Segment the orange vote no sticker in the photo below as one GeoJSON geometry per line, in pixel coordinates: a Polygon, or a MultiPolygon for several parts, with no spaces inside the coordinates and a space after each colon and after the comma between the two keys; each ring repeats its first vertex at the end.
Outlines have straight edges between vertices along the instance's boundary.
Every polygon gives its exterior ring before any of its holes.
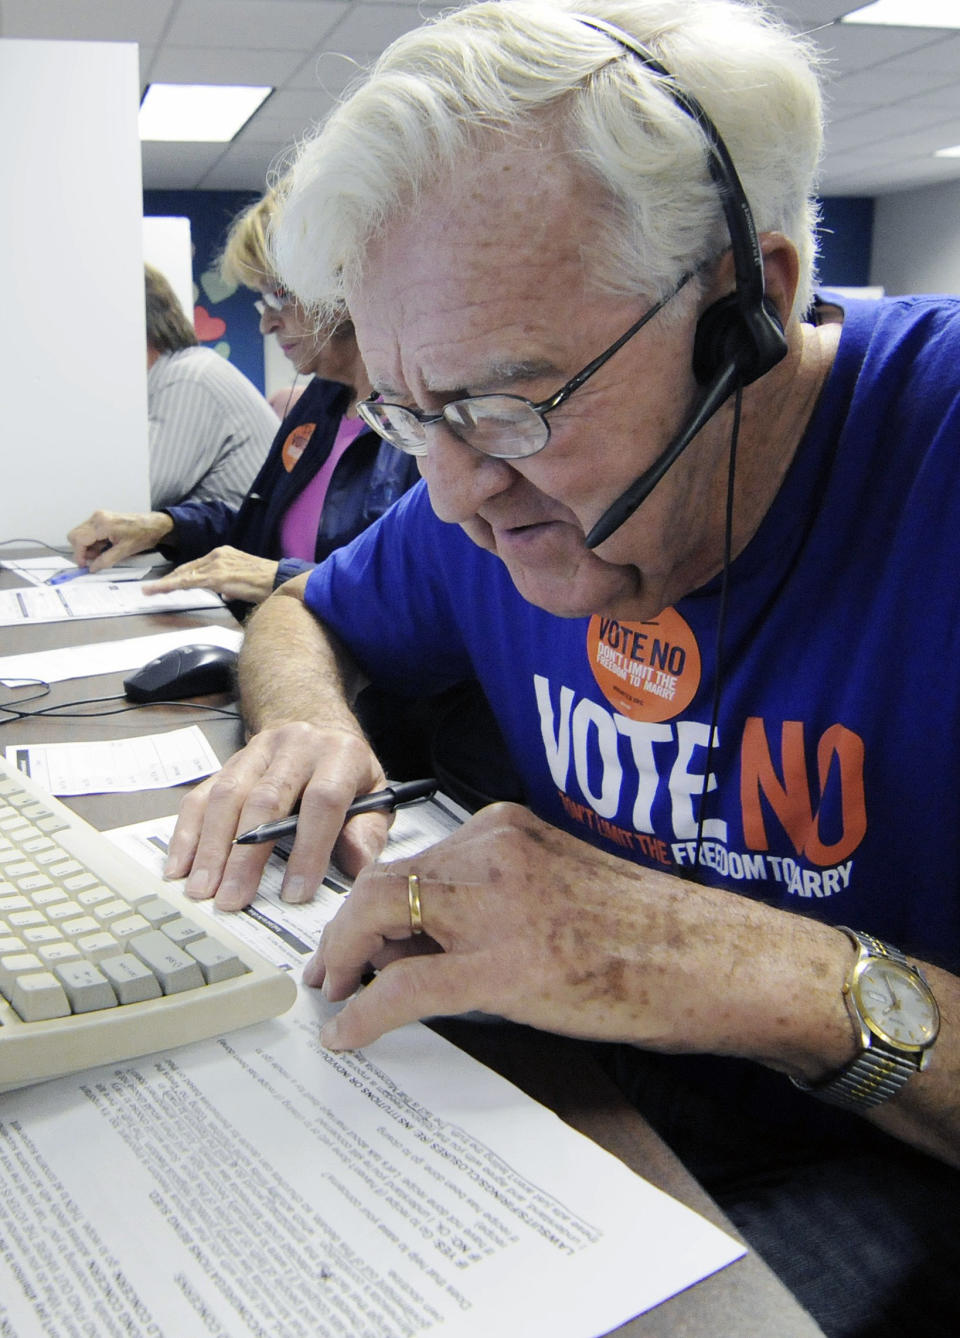
{"type": "Polygon", "coordinates": [[[288,473],[293,469],[305,450],[315,429],[316,424],[311,423],[300,425],[292,430],[284,441],[282,452],[282,461],[288,473]]]}
{"type": "Polygon", "coordinates": [[[672,608],[667,608],[650,622],[628,623],[597,615],[591,618],[587,634],[587,649],[592,672],[606,699],[621,714],[637,721],[658,722],[672,719],[687,707],[697,692],[701,677],[701,661],[698,645],[688,623],[672,608]]]}

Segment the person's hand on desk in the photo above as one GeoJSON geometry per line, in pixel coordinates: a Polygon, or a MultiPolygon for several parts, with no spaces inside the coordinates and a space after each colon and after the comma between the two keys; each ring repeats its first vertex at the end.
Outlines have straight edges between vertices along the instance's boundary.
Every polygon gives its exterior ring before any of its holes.
{"type": "Polygon", "coordinates": [[[412,859],[365,869],[325,933],[303,979],[335,1002],[354,996],[324,1030],[323,1041],[337,1050],[364,1047],[386,1031],[419,1018],[477,1010],[567,1035],[632,1042],[656,1050],[741,1054],[799,1074],[839,1066],[848,1058],[853,1037],[839,991],[850,949],[845,936],[834,928],[781,912],[722,890],[692,885],[665,873],[637,867],[564,834],[515,804],[497,804],[482,810],[452,836],[412,859]],[[380,974],[354,995],[371,966],[380,974]],[[422,934],[412,932],[416,908],[422,918],[422,934]],[[803,998],[802,1009],[790,1008],[796,995],[803,998]],[[408,875],[416,873],[420,884],[408,887],[408,875]]]}
{"type": "Polygon", "coordinates": [[[355,797],[382,788],[387,781],[373,752],[359,733],[314,726],[306,722],[293,722],[260,731],[213,776],[190,792],[184,800],[170,844],[165,873],[168,878],[186,878],[186,893],[195,900],[213,897],[219,910],[240,910],[254,899],[272,844],[233,845],[236,835],[293,812],[299,802],[299,819],[295,842],[286,867],[281,894],[287,902],[311,901],[327,869],[335,846],[338,865],[351,876],[378,856],[385,843],[391,815],[377,812],[354,817],[344,826],[344,812],[355,797]]]}
{"type": "Polygon", "coordinates": [[[277,573],[278,561],[258,557],[230,546],[220,546],[199,558],[182,564],[162,577],[144,585],[145,594],[157,594],[197,587],[211,590],[230,600],[240,600],[250,603],[260,603],[271,594],[277,573]]]}
{"type": "Polygon", "coordinates": [[[101,571],[121,563],[135,554],[152,550],[173,530],[173,519],[166,512],[134,513],[116,513],[98,509],[87,520],[71,529],[66,537],[72,546],[74,559],[79,566],[85,566],[92,572],[101,571]]]}

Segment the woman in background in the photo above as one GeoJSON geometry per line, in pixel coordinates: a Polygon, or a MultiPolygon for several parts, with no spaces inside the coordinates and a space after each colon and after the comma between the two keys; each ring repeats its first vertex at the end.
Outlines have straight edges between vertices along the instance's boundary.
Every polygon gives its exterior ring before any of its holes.
{"type": "Polygon", "coordinates": [[[276,429],[275,411],[242,372],[213,350],[199,345],[194,328],[164,274],[145,264],[146,359],[149,444],[150,506],[156,509],[181,502],[220,499],[238,507],[266,457],[276,429]]]}
{"type": "Polygon", "coordinates": [[[229,601],[256,605],[280,584],[307,569],[361,532],[418,479],[417,462],[380,439],[355,415],[355,405],[371,391],[349,317],[319,330],[298,302],[279,285],[270,265],[267,234],[277,203],[276,191],[271,191],[233,221],[219,266],[224,279],[257,290],[261,332],[273,334],[298,373],[312,377],[284,420],[262,468],[239,507],[222,500],[191,501],[146,513],[97,512],[68,533],[76,561],[96,572],[155,548],[180,566],[145,588],[152,593],[195,587],[212,589],[229,601]]]}

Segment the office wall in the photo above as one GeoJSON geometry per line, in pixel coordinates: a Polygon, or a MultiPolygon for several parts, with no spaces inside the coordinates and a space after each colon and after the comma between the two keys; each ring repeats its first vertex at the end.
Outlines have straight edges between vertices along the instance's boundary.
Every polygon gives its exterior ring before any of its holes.
{"type": "Polygon", "coordinates": [[[960,182],[953,182],[877,197],[876,206],[870,282],[883,285],[889,294],[918,293],[941,293],[960,294],[960,182]]]}
{"type": "Polygon", "coordinates": [[[874,222],[874,200],[867,197],[829,197],[822,200],[819,233],[820,256],[818,270],[820,282],[825,287],[864,287],[870,283],[870,263],[874,222]]]}
{"type": "Polygon", "coordinates": [[[138,132],[139,72],[135,45],[0,39],[0,176],[5,188],[5,207],[0,210],[0,284],[5,312],[0,327],[0,436],[4,465],[0,501],[0,538],[31,537],[62,544],[66,530],[100,504],[140,510],[148,503],[146,377],[138,132]]]}
{"type": "Polygon", "coordinates": [[[259,390],[264,391],[264,345],[259,330],[259,319],[253,308],[254,295],[249,290],[224,284],[217,270],[217,263],[231,222],[241,210],[260,197],[257,192],[148,190],[143,192],[143,212],[145,216],[179,216],[189,220],[193,250],[193,307],[195,327],[199,341],[227,357],[259,390]]]}

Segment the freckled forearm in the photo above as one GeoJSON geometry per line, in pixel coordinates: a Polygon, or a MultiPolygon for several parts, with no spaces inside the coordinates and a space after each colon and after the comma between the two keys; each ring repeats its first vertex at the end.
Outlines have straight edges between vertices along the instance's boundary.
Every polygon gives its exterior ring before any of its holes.
{"type": "Polygon", "coordinates": [[[295,719],[359,729],[348,705],[364,682],[350,659],[307,609],[298,593],[307,582],[304,576],[288,583],[264,602],[248,620],[239,665],[239,679],[244,715],[251,732],[295,719]]]}

